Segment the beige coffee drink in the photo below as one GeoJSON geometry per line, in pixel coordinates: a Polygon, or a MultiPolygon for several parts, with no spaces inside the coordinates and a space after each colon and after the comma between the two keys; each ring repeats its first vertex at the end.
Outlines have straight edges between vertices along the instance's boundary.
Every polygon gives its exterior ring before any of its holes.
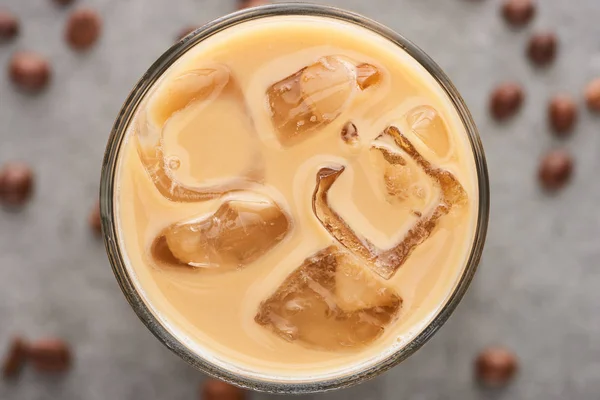
{"type": "Polygon", "coordinates": [[[473,152],[463,122],[444,90],[424,68],[395,44],[369,30],[343,21],[310,16],[279,16],[241,23],[200,42],[173,64],[143,99],[131,124],[120,155],[116,179],[115,205],[117,237],[138,291],[158,319],[177,339],[209,361],[244,375],[309,379],[345,373],[374,364],[406,345],[430,323],[448,301],[464,271],[473,244],[477,222],[479,189],[473,152]]]}

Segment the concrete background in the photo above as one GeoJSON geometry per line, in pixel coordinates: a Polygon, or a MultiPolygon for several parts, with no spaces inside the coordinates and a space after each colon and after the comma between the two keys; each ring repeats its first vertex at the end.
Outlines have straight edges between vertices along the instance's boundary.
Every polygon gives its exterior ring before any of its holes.
{"type": "MultiPolygon", "coordinates": [[[[477,121],[487,153],[491,180],[492,210],[487,246],[478,276],[462,304],[438,335],[413,357],[385,375],[356,388],[307,398],[432,400],[439,399],[598,399],[600,395],[600,227],[598,172],[600,168],[600,118],[591,115],[583,108],[582,91],[587,80],[600,75],[600,3],[596,0],[540,0],[539,14],[531,26],[521,31],[509,30],[499,15],[500,0],[330,0],[323,3],[341,6],[377,19],[412,39],[438,61],[461,90],[477,121]],[[498,343],[514,349],[522,360],[519,378],[506,391],[484,391],[472,382],[472,360],[480,347],[498,343]],[[553,197],[540,192],[535,178],[539,156],[553,146],[567,146],[576,156],[576,175],[569,187],[553,197]],[[546,98],[559,91],[574,95],[581,105],[581,120],[573,137],[563,142],[550,137],[545,118],[546,98]],[[499,126],[487,114],[488,93],[495,84],[505,80],[518,80],[527,87],[527,100],[521,115],[499,126]],[[534,29],[555,29],[562,41],[557,62],[545,71],[534,70],[523,57],[526,40],[534,29]]],[[[88,399],[195,399],[202,376],[161,346],[132,313],[112,276],[101,241],[88,231],[87,215],[97,196],[100,162],[112,123],[129,90],[149,65],[167,48],[183,25],[203,23],[234,10],[234,0],[76,0],[76,4],[95,7],[104,17],[104,33],[97,46],[85,54],[75,54],[63,43],[63,26],[68,12],[53,6],[50,0],[0,0],[0,6],[14,11],[22,20],[22,33],[15,41],[0,45],[0,68],[5,68],[13,51],[28,48],[50,57],[54,70],[53,83],[42,95],[30,96],[15,91],[4,73],[0,73],[0,162],[23,159],[33,165],[38,180],[34,200],[19,213],[0,211],[0,352],[15,332],[31,338],[52,335],[68,338],[75,348],[75,368],[63,377],[43,377],[28,369],[17,383],[0,382],[0,399],[88,399]]],[[[254,395],[254,399],[267,399],[266,395],[254,395]]]]}

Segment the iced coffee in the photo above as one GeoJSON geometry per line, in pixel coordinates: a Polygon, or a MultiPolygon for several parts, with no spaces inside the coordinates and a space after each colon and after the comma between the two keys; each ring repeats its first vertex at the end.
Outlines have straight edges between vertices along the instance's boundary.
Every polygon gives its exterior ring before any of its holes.
{"type": "Polygon", "coordinates": [[[475,235],[479,192],[474,157],[464,124],[449,97],[432,76],[400,47],[370,30],[343,21],[311,16],[276,16],[238,24],[199,42],[169,67],[142,100],[129,127],[121,153],[116,179],[116,227],[121,247],[138,290],[154,314],[173,335],[209,361],[244,374],[287,378],[329,376],[374,364],[403,347],[428,326],[449,299],[466,266],[475,235]]]}

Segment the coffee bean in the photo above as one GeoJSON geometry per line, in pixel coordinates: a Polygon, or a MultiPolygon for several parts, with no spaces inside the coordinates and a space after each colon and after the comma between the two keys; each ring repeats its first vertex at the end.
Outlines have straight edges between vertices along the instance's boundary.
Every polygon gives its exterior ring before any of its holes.
{"type": "Polygon", "coordinates": [[[502,10],[503,15],[506,21],[513,26],[520,27],[529,23],[535,15],[536,11],[536,7],[533,0],[505,0],[502,10]]]}
{"type": "Polygon", "coordinates": [[[65,34],[65,38],[68,44],[75,50],[86,50],[95,44],[99,37],[102,29],[102,22],[98,13],[92,9],[82,8],[72,12],[68,19],[65,34]]]}
{"type": "Polygon", "coordinates": [[[101,219],[100,208],[99,203],[96,203],[92,209],[88,218],[89,225],[93,232],[99,235],[101,234],[101,230],[102,228],[101,223],[101,219]]]}
{"type": "Polygon", "coordinates": [[[565,136],[572,131],[573,127],[576,123],[578,114],[577,107],[574,101],[571,97],[564,95],[558,95],[551,98],[548,108],[548,119],[551,127],[553,128],[555,132],[561,136],[565,136]]]}
{"type": "Polygon", "coordinates": [[[269,4],[269,1],[265,0],[238,0],[238,10],[269,4]]]}
{"type": "Polygon", "coordinates": [[[588,108],[592,111],[596,112],[600,112],[600,77],[591,82],[586,86],[585,93],[585,97],[588,108]]]}
{"type": "Polygon", "coordinates": [[[19,22],[17,18],[11,12],[5,11],[0,10],[0,40],[8,40],[14,38],[18,34],[19,30],[19,22]]]}
{"type": "Polygon", "coordinates": [[[186,26],[180,31],[177,37],[177,40],[180,40],[187,36],[189,34],[196,30],[199,27],[197,26],[186,26]]]}
{"type": "Polygon", "coordinates": [[[60,6],[66,6],[71,4],[75,1],[73,0],[53,0],[54,3],[60,6]]]}
{"type": "Polygon", "coordinates": [[[10,346],[4,360],[2,369],[4,378],[13,378],[17,377],[26,361],[28,352],[28,347],[26,342],[20,337],[15,337],[11,342],[10,346]]]}
{"type": "Polygon", "coordinates": [[[25,163],[12,162],[4,165],[0,172],[0,202],[10,206],[18,206],[22,205],[28,200],[31,195],[33,186],[33,172],[25,163]]]}
{"type": "Polygon", "coordinates": [[[518,362],[516,357],[513,353],[506,349],[498,347],[491,347],[480,352],[475,362],[475,376],[480,383],[487,386],[497,387],[506,385],[513,379],[518,369],[518,362]]]}
{"type": "Polygon", "coordinates": [[[246,397],[246,391],[234,386],[216,379],[209,379],[204,382],[201,392],[202,392],[202,400],[244,400],[246,397]]]}
{"type": "Polygon", "coordinates": [[[72,359],[70,347],[67,343],[60,339],[43,339],[30,344],[28,353],[30,361],[35,369],[40,372],[65,372],[70,368],[72,359]]]}
{"type": "Polygon", "coordinates": [[[553,191],[562,188],[569,180],[573,171],[573,161],[571,156],[566,150],[552,150],[545,155],[542,159],[539,167],[538,176],[541,185],[547,190],[553,191]]]}
{"type": "Polygon", "coordinates": [[[40,91],[46,87],[51,78],[51,68],[49,62],[42,56],[32,52],[18,52],[14,54],[9,63],[9,75],[14,84],[24,90],[31,92],[36,92],[40,91]]]}
{"type": "Polygon", "coordinates": [[[522,87],[515,83],[505,83],[498,86],[492,93],[490,101],[490,109],[492,116],[498,120],[504,120],[514,115],[520,108],[523,102],[524,94],[522,87]]]}
{"type": "Polygon", "coordinates": [[[557,49],[557,38],[555,34],[551,33],[537,33],[530,38],[527,53],[531,62],[538,66],[545,66],[553,62],[556,57],[557,49]]]}
{"type": "Polygon", "coordinates": [[[341,134],[342,139],[345,143],[349,144],[353,144],[357,142],[359,138],[358,131],[358,130],[355,124],[350,121],[346,123],[342,129],[341,134]]]}

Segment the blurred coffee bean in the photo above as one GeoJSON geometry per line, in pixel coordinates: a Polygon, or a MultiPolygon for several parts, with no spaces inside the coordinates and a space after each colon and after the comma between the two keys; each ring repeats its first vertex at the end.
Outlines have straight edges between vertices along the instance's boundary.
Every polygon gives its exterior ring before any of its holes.
{"type": "Polygon", "coordinates": [[[520,109],[524,99],[524,92],[520,85],[513,83],[505,83],[496,87],[492,93],[490,100],[490,111],[493,117],[498,120],[503,120],[512,116],[520,109]]]}
{"type": "Polygon", "coordinates": [[[96,203],[93,207],[88,218],[88,221],[89,225],[93,232],[99,235],[101,234],[101,230],[102,228],[101,223],[101,219],[100,208],[99,203],[96,203]]]}
{"type": "Polygon", "coordinates": [[[4,165],[0,172],[0,202],[9,206],[21,206],[30,198],[33,187],[33,173],[30,167],[24,163],[12,162],[4,165]]]}
{"type": "Polygon", "coordinates": [[[505,0],[502,10],[503,15],[506,21],[511,25],[515,27],[520,27],[529,23],[535,15],[536,11],[536,7],[533,0],[505,0]]]}
{"type": "Polygon", "coordinates": [[[38,92],[45,88],[50,80],[51,76],[51,68],[49,62],[42,56],[32,52],[17,52],[12,57],[9,63],[9,76],[13,83],[22,89],[31,92],[38,92]]]}
{"type": "Polygon", "coordinates": [[[238,10],[269,4],[270,2],[266,0],[238,0],[238,10]]]}
{"type": "Polygon", "coordinates": [[[482,385],[493,387],[498,387],[507,385],[514,377],[518,369],[518,361],[516,356],[508,350],[500,347],[490,347],[480,352],[475,362],[475,377],[482,385]]]}
{"type": "Polygon", "coordinates": [[[246,397],[246,391],[237,387],[216,379],[207,379],[204,383],[201,390],[203,400],[244,400],[246,397]]]}
{"type": "Polygon", "coordinates": [[[72,359],[70,347],[67,343],[60,339],[43,339],[30,344],[28,353],[30,361],[35,369],[40,372],[65,372],[70,368],[72,359]]]}
{"type": "Polygon", "coordinates": [[[538,66],[545,66],[553,62],[556,57],[558,42],[556,35],[553,33],[538,33],[533,35],[530,39],[527,51],[527,53],[531,62],[538,66]]]}
{"type": "Polygon", "coordinates": [[[548,108],[548,117],[549,123],[555,132],[561,136],[567,136],[572,130],[577,120],[578,113],[576,103],[571,97],[564,95],[558,95],[551,98],[548,108]]]}
{"type": "Polygon", "coordinates": [[[592,111],[596,112],[600,112],[600,77],[591,82],[586,86],[585,93],[585,97],[588,108],[592,111]]]}
{"type": "Polygon", "coordinates": [[[18,34],[19,30],[19,22],[16,16],[11,13],[7,11],[0,10],[0,41],[9,40],[13,38],[18,34]]]}
{"type": "Polygon", "coordinates": [[[66,6],[71,4],[75,1],[73,0],[52,0],[54,3],[60,6],[66,6]]]}
{"type": "Polygon", "coordinates": [[[86,50],[93,46],[97,41],[100,35],[102,28],[102,23],[101,18],[97,12],[88,8],[82,8],[72,12],[68,19],[65,34],[65,38],[68,44],[75,50],[86,50]]]}
{"type": "Polygon", "coordinates": [[[565,150],[552,150],[545,155],[541,160],[538,173],[538,177],[541,185],[547,190],[553,191],[561,188],[570,180],[573,170],[573,160],[570,154],[565,150]]]}
{"type": "Polygon", "coordinates": [[[16,378],[19,374],[27,358],[28,350],[27,344],[23,338],[19,337],[16,337],[12,339],[4,360],[2,369],[4,378],[16,378]]]}
{"type": "Polygon", "coordinates": [[[177,37],[177,40],[180,40],[187,36],[189,34],[196,30],[199,27],[197,26],[186,26],[180,31],[177,37]]]}

